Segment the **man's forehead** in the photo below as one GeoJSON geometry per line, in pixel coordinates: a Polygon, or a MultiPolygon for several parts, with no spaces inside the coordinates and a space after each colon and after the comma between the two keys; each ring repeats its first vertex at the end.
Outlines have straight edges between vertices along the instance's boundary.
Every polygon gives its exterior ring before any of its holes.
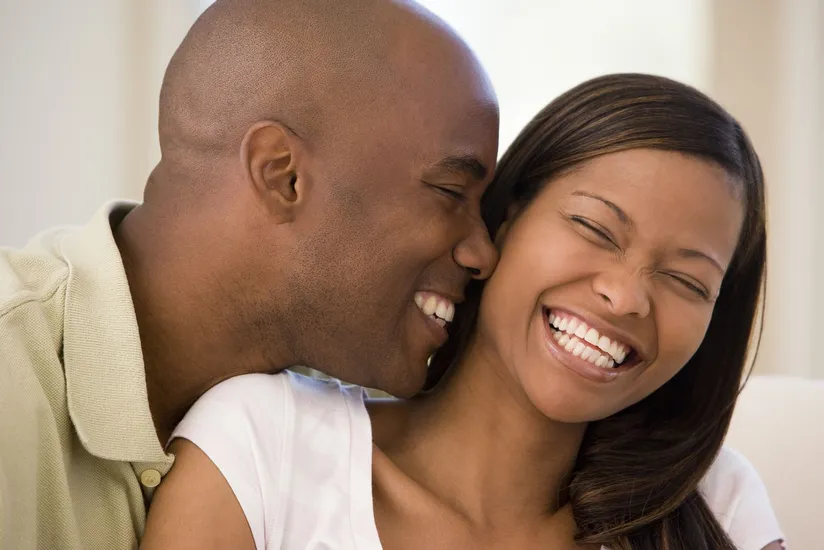
{"type": "Polygon", "coordinates": [[[492,173],[497,158],[498,136],[498,122],[497,111],[491,108],[484,108],[477,105],[471,107],[464,104],[450,112],[433,121],[431,125],[423,129],[424,135],[423,140],[430,145],[426,164],[438,169],[467,175],[471,179],[481,181],[486,180],[492,173]]]}

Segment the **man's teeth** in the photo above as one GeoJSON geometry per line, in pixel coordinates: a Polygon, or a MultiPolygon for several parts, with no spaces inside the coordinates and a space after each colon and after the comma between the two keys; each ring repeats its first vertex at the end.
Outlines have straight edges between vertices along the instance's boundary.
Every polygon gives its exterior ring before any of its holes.
{"type": "Polygon", "coordinates": [[[455,311],[455,305],[449,300],[436,294],[429,292],[417,292],[415,295],[415,302],[421,311],[426,315],[431,317],[442,327],[453,320],[455,311]]]}
{"type": "Polygon", "coordinates": [[[631,347],[602,335],[595,329],[589,326],[583,321],[572,316],[550,313],[549,322],[557,330],[553,332],[553,336],[562,348],[574,355],[590,362],[599,367],[611,368],[622,363],[631,351],[631,347]],[[597,346],[598,350],[592,348],[597,346]],[[586,345],[585,342],[592,346],[586,345]]]}

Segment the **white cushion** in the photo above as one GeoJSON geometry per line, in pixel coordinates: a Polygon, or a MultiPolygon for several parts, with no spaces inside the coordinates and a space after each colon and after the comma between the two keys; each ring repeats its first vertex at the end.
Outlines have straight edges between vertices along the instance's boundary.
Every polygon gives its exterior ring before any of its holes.
{"type": "Polygon", "coordinates": [[[824,522],[824,380],[771,376],[752,376],[746,385],[738,402],[726,444],[742,453],[755,466],[768,489],[776,513],[787,538],[789,549],[824,548],[824,537],[821,533],[824,522]]]}

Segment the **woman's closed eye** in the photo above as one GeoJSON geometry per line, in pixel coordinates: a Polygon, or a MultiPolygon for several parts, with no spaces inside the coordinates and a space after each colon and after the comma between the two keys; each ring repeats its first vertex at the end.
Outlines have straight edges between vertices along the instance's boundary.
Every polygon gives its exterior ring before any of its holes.
{"type": "MultiPolygon", "coordinates": [[[[595,240],[599,246],[614,248],[618,247],[616,240],[607,230],[595,222],[577,215],[573,215],[568,218],[586,232],[588,237],[595,240]]],[[[710,300],[711,294],[704,285],[696,281],[690,277],[677,272],[671,272],[665,271],[661,273],[666,276],[670,280],[692,294],[704,300],[710,300]]]]}
{"type": "Polygon", "coordinates": [[[663,272],[664,275],[668,277],[673,281],[697,296],[705,300],[710,300],[710,293],[703,285],[684,276],[678,273],[668,272],[663,272]]]}
{"type": "Polygon", "coordinates": [[[614,247],[619,247],[614,237],[604,228],[592,221],[577,215],[572,215],[570,219],[592,236],[599,240],[602,244],[614,247]]]}

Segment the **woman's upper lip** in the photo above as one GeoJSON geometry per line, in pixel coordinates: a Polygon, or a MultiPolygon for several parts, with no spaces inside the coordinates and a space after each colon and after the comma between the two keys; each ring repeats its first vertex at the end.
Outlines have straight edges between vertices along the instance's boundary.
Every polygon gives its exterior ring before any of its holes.
{"type": "Polygon", "coordinates": [[[579,318],[586,322],[589,327],[594,328],[602,335],[632,347],[643,361],[650,356],[648,352],[648,347],[641,343],[638,339],[628,332],[619,328],[612,324],[605,321],[598,316],[589,312],[584,312],[580,310],[559,306],[556,307],[544,304],[544,308],[555,313],[565,313],[579,318]]]}

